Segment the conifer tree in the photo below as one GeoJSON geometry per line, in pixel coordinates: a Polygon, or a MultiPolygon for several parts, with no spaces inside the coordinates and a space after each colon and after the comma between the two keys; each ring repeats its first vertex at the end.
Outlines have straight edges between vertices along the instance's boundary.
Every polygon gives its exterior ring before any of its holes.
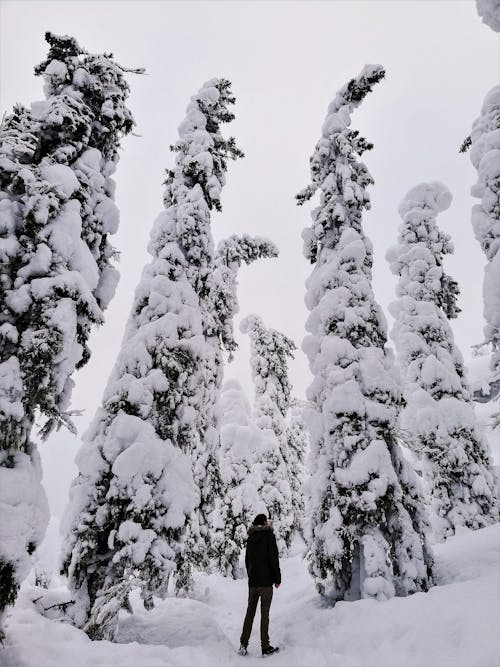
{"type": "MultiPolygon", "coordinates": [[[[201,495],[199,517],[204,543],[203,548],[195,547],[193,540],[188,541],[194,550],[194,559],[197,565],[209,570],[212,563],[219,570],[222,562],[222,571],[227,573],[224,554],[221,562],[221,546],[226,538],[228,529],[225,524],[226,507],[224,497],[225,487],[220,468],[221,460],[217,435],[219,431],[216,408],[220,393],[223,375],[223,352],[228,351],[230,361],[237,346],[234,336],[234,317],[239,311],[237,292],[237,280],[238,272],[243,263],[248,265],[260,258],[272,258],[278,256],[278,249],[271,241],[262,237],[252,237],[246,234],[240,237],[233,235],[221,241],[212,257],[212,269],[206,278],[205,288],[200,292],[200,305],[205,323],[205,334],[214,356],[212,380],[213,402],[207,404],[205,411],[207,420],[213,427],[208,431],[200,449],[195,452],[195,479],[200,488],[201,495]]],[[[190,577],[177,579],[178,591],[187,592],[191,586],[190,577]]]]}
{"type": "Polygon", "coordinates": [[[337,600],[366,598],[385,599],[427,589],[430,584],[431,557],[426,546],[423,515],[415,480],[404,460],[396,439],[396,425],[400,402],[400,388],[392,357],[386,347],[386,324],[371,287],[373,247],[362,230],[362,214],[369,206],[368,186],[374,182],[368,170],[358,157],[372,145],[350,128],[351,114],[385,73],[382,67],[370,65],[340,90],[329,107],[320,138],[310,161],[312,183],[296,197],[301,205],[320,190],[320,203],[312,212],[312,225],[304,230],[304,254],[315,266],[307,282],[306,304],[310,311],[306,326],[310,334],[303,343],[314,378],[306,396],[317,409],[311,435],[312,474],[309,549],[310,571],[321,595],[334,604],[337,600]]]}
{"type": "MultiPolygon", "coordinates": [[[[219,474],[213,445],[215,428],[212,406],[216,400],[217,366],[217,349],[206,340],[210,320],[200,301],[209,293],[213,264],[213,244],[210,231],[210,208],[220,208],[220,193],[224,180],[225,160],[238,154],[232,139],[224,141],[219,132],[219,121],[232,119],[225,107],[232,102],[228,81],[215,79],[206,83],[190,101],[185,119],[179,129],[179,140],[172,148],[177,154],[174,168],[168,171],[164,198],[165,208],[154,224],[148,249],[153,258],[145,268],[135,296],[121,351],[104,395],[103,404],[87,434],[79,457],[80,475],[75,481],[67,517],[67,540],[64,570],[69,575],[71,587],[85,598],[85,623],[89,619],[98,599],[127,571],[140,582],[145,598],[164,593],[162,587],[170,574],[174,574],[178,591],[192,586],[192,564],[203,565],[207,559],[206,536],[214,507],[215,481],[219,474]],[[137,537],[125,533],[123,544],[110,543],[110,535],[120,535],[121,527],[133,519],[143,531],[151,531],[172,503],[175,485],[161,489],[146,511],[135,517],[136,492],[141,497],[144,482],[158,486],[154,478],[150,481],[138,460],[130,472],[142,483],[137,487],[122,485],[114,469],[124,447],[114,448],[113,424],[124,415],[138,419],[154,432],[167,451],[169,443],[189,458],[196,494],[194,505],[188,479],[184,478],[184,494],[180,500],[183,511],[176,513],[176,524],[160,527],[156,538],[168,553],[159,570],[150,570],[150,561],[156,558],[157,542],[151,541],[150,557],[144,557],[137,568],[133,561],[121,566],[116,554],[137,537]],[[97,448],[99,465],[87,466],[91,451],[97,448]],[[125,488],[113,492],[114,484],[125,488]],[[105,453],[110,446],[114,455],[105,453]]],[[[127,446],[134,451],[142,440],[131,439],[127,446]]]]}
{"type": "Polygon", "coordinates": [[[0,297],[0,505],[0,617],[6,605],[14,601],[18,587],[29,567],[29,556],[44,535],[47,519],[47,505],[40,483],[40,466],[31,433],[38,414],[45,418],[42,436],[64,423],[72,429],[68,408],[72,386],[71,374],[87,362],[90,355],[87,343],[91,327],[103,323],[103,312],[113,294],[118,272],[112,266],[115,252],[108,239],[118,226],[118,212],[113,200],[114,186],[111,178],[117,162],[121,138],[132,130],[134,122],[126,105],[129,89],[124,76],[126,70],[115,63],[111,55],[92,55],[81,49],[72,37],[45,34],[50,47],[47,59],[34,71],[45,79],[46,100],[33,103],[30,110],[18,104],[0,127],[0,234],[2,238],[0,297]]]}
{"type": "Polygon", "coordinates": [[[291,543],[294,521],[294,516],[288,466],[289,459],[286,423],[285,417],[290,403],[291,386],[288,378],[287,359],[293,356],[295,345],[293,341],[280,332],[266,327],[260,317],[250,314],[241,323],[240,328],[243,333],[248,333],[251,341],[251,361],[252,375],[255,385],[254,422],[261,432],[261,449],[257,465],[261,476],[260,499],[265,506],[266,514],[270,516],[280,552],[284,554],[291,543]]]}
{"type": "Polygon", "coordinates": [[[476,0],[477,11],[483,22],[496,32],[500,32],[500,0],[476,0]]]}
{"type": "MultiPolygon", "coordinates": [[[[220,211],[222,207],[220,199],[228,161],[243,156],[232,137],[224,139],[219,127],[235,118],[230,108],[235,102],[230,82],[224,79],[215,79],[206,83],[189,104],[186,118],[179,128],[180,138],[172,148],[177,154],[175,169],[169,171],[165,199],[166,206],[176,205],[180,240],[187,260],[187,277],[199,300],[203,332],[208,348],[205,370],[207,390],[204,408],[201,413],[203,437],[192,450],[194,479],[200,491],[200,502],[196,512],[201,540],[188,528],[186,563],[192,562],[200,567],[208,568],[213,554],[210,541],[216,539],[218,503],[222,483],[217,452],[218,432],[216,409],[223,373],[223,350],[233,351],[236,347],[232,335],[232,319],[237,311],[236,283],[237,271],[243,262],[248,264],[261,257],[273,257],[277,255],[276,247],[265,239],[233,236],[219,244],[218,252],[214,252],[211,224],[211,210],[220,211]],[[192,201],[185,201],[186,193],[191,193],[192,201]]],[[[176,584],[178,591],[187,591],[191,586],[191,573],[177,571],[176,584]]]]}
{"type": "MultiPolygon", "coordinates": [[[[470,158],[477,171],[477,181],[470,193],[481,201],[472,207],[472,223],[475,235],[487,259],[483,279],[483,311],[486,324],[484,331],[485,343],[491,347],[492,353],[490,369],[491,373],[489,380],[491,399],[500,394],[500,85],[496,85],[488,92],[481,108],[481,114],[473,124],[471,134],[462,146],[463,152],[470,147],[470,158]]],[[[497,426],[500,426],[500,407],[497,418],[497,426]]]]}
{"type": "Polygon", "coordinates": [[[248,265],[259,258],[273,258],[278,256],[278,250],[274,243],[264,237],[252,237],[246,234],[241,237],[234,235],[225,239],[218,244],[217,251],[215,256],[214,287],[211,292],[212,300],[211,311],[215,313],[218,321],[219,338],[223,348],[231,354],[237,347],[234,337],[234,317],[239,311],[237,292],[237,278],[239,269],[243,263],[248,265]]]}
{"type": "Polygon", "coordinates": [[[432,516],[436,535],[440,540],[453,535],[458,526],[476,529],[498,520],[498,511],[494,479],[490,467],[487,447],[477,428],[469,388],[465,377],[462,357],[456,345],[448,319],[457,316],[456,298],[459,292],[457,283],[444,272],[443,257],[454,251],[450,236],[437,228],[436,215],[449,207],[452,198],[449,190],[440,183],[424,183],[411,189],[398,209],[404,223],[400,225],[397,244],[386,253],[393,272],[399,276],[397,291],[398,300],[390,306],[395,320],[393,336],[404,381],[405,406],[401,414],[401,426],[408,434],[408,441],[421,461],[420,465],[432,504],[432,516]]]}
{"type": "Polygon", "coordinates": [[[220,525],[221,530],[216,533],[213,544],[214,557],[217,569],[225,575],[237,579],[239,574],[239,557],[245,547],[248,527],[260,508],[259,493],[262,483],[257,463],[259,459],[261,438],[260,431],[253,422],[250,406],[238,381],[232,380],[224,383],[220,397],[219,408],[220,447],[219,452],[223,485],[223,497],[221,498],[220,525]]]}
{"type": "Polygon", "coordinates": [[[152,605],[152,595],[164,595],[171,573],[178,593],[192,589],[192,567],[208,568],[218,499],[222,492],[217,447],[216,407],[222,369],[222,316],[213,311],[213,290],[218,289],[209,211],[220,208],[220,196],[227,160],[241,155],[232,139],[222,139],[218,124],[233,119],[226,107],[234,102],[227,80],[213,78],[192,97],[179,132],[180,138],[172,148],[177,153],[174,167],[168,171],[164,201],[165,209],[154,224],[148,249],[153,258],[145,269],[136,293],[120,353],[104,395],[103,404],[86,436],[79,458],[80,475],[74,482],[70,506],[67,513],[64,570],[69,575],[71,588],[82,598],[84,615],[80,623],[92,632],[99,632],[99,619],[105,608],[109,626],[105,636],[112,635],[116,616],[109,592],[122,579],[136,581],[148,606],[152,605]],[[159,468],[150,471],[140,457],[148,455],[143,431],[153,428],[152,447],[165,450],[159,468]],[[116,430],[124,419],[141,421],[135,428],[137,435],[117,446],[116,430]],[[184,470],[180,451],[189,458],[192,478],[184,470]],[[125,472],[120,474],[119,461],[124,457],[130,462],[125,472]],[[133,546],[139,541],[145,546],[140,559],[133,546]],[[178,484],[167,468],[177,466],[178,484]],[[149,500],[145,507],[141,506],[145,494],[149,500]],[[131,520],[135,530],[128,530],[131,520]]]}
{"type": "Polygon", "coordinates": [[[289,408],[286,416],[287,452],[288,458],[287,463],[288,475],[291,491],[292,505],[294,521],[292,527],[292,533],[298,533],[304,538],[305,499],[304,492],[305,468],[305,455],[308,444],[308,431],[302,413],[302,409],[298,401],[292,401],[289,408]]]}

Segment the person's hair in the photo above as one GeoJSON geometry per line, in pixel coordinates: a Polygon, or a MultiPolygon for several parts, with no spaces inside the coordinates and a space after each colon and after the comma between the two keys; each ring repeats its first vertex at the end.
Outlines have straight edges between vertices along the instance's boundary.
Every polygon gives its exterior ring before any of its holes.
{"type": "Polygon", "coordinates": [[[267,516],[264,514],[258,514],[255,518],[253,522],[254,527],[255,526],[263,526],[266,524],[267,520],[267,516]]]}

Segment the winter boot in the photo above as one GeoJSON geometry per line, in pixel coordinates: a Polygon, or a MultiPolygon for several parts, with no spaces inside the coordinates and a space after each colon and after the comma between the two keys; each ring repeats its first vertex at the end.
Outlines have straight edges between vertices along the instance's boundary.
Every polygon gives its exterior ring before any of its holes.
{"type": "Polygon", "coordinates": [[[239,649],[238,652],[239,654],[243,656],[247,655],[247,646],[241,644],[239,649]]]}
{"type": "Polygon", "coordinates": [[[279,647],[276,647],[270,646],[262,650],[262,655],[263,657],[271,655],[280,651],[279,647]]]}

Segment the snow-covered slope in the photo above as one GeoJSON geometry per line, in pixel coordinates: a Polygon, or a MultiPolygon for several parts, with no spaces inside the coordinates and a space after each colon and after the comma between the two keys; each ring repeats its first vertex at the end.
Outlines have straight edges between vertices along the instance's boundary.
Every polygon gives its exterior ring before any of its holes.
{"type": "MultiPolygon", "coordinates": [[[[394,598],[384,602],[369,600],[338,603],[333,609],[322,607],[297,545],[294,556],[282,561],[283,585],[275,592],[271,613],[271,642],[282,647],[282,652],[271,658],[274,667],[500,667],[500,642],[497,634],[500,623],[500,524],[471,533],[465,532],[437,546],[436,557],[440,584],[427,593],[419,593],[407,598],[394,598]]],[[[254,626],[249,655],[243,659],[236,653],[246,602],[246,580],[233,581],[217,575],[200,575],[196,583],[196,600],[168,598],[150,612],[143,611],[138,600],[134,600],[135,614],[121,616],[118,643],[90,641],[84,633],[67,624],[39,616],[31,600],[44,592],[26,584],[8,621],[6,650],[0,656],[1,667],[223,667],[262,665],[258,640],[258,619],[254,626]]]]}

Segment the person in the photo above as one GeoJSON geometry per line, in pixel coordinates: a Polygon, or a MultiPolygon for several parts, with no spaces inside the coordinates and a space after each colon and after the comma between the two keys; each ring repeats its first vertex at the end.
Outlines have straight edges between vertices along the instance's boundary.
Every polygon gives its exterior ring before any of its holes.
{"type": "Polygon", "coordinates": [[[262,655],[266,656],[278,652],[280,648],[271,646],[269,640],[269,612],[273,595],[273,584],[277,590],[281,583],[281,576],[278,552],[276,541],[272,528],[265,514],[260,514],[255,517],[252,525],[248,531],[248,535],[245,558],[249,589],[248,604],[241,635],[239,652],[242,656],[247,654],[247,648],[259,599],[261,606],[261,619],[260,630],[262,655]]]}

